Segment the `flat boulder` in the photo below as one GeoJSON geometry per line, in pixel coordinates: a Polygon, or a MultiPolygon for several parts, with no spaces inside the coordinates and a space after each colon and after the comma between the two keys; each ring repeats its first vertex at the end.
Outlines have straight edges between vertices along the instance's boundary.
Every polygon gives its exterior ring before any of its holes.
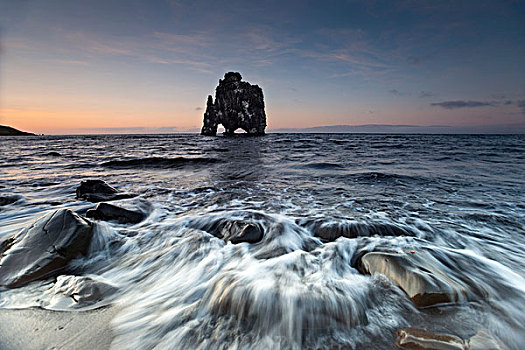
{"type": "Polygon", "coordinates": [[[144,213],[123,208],[112,204],[106,203],[98,203],[95,209],[91,209],[86,212],[86,216],[97,220],[112,221],[116,221],[122,224],[127,224],[129,223],[134,224],[142,221],[145,217],[144,213]]]}
{"type": "Polygon", "coordinates": [[[401,348],[413,350],[467,350],[468,348],[466,342],[457,336],[446,334],[434,334],[421,329],[413,328],[405,328],[398,331],[397,334],[396,345],[401,348]]]}
{"type": "Polygon", "coordinates": [[[80,185],[76,190],[76,198],[81,199],[92,202],[96,202],[109,201],[128,198],[134,197],[135,195],[127,193],[121,193],[115,188],[105,182],[105,181],[97,179],[92,180],[88,180],[82,181],[80,185]]]}
{"type": "Polygon", "coordinates": [[[359,269],[363,273],[372,275],[378,273],[383,274],[389,278],[405,292],[417,307],[422,307],[431,306],[437,304],[455,302],[468,297],[471,293],[469,287],[465,282],[458,279],[446,272],[446,268],[431,254],[427,250],[415,251],[404,253],[372,252],[364,255],[361,259],[359,269]]]}
{"type": "Polygon", "coordinates": [[[438,333],[432,333],[422,329],[408,327],[402,329],[397,332],[396,345],[401,348],[412,350],[503,350],[505,349],[497,340],[484,330],[480,330],[473,336],[469,340],[465,340],[457,336],[448,334],[438,333]]]}
{"type": "Polygon", "coordinates": [[[62,275],[57,277],[57,280],[49,292],[55,295],[60,295],[68,297],[66,306],[75,308],[88,306],[100,302],[114,294],[119,289],[107,282],[95,277],[83,276],[62,275]]]}
{"type": "Polygon", "coordinates": [[[55,276],[66,269],[68,263],[79,256],[87,253],[93,233],[93,225],[69,209],[61,209],[44,216],[23,230],[9,241],[4,252],[0,258],[0,286],[15,288],[33,281],[55,276]]]}

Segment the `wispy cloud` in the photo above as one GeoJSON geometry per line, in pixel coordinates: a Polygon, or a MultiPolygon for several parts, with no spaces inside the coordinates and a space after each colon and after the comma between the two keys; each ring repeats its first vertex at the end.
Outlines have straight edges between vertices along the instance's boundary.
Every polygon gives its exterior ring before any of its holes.
{"type": "Polygon", "coordinates": [[[419,93],[419,97],[421,98],[425,98],[432,97],[435,95],[433,93],[426,91],[422,91],[419,93]]]}
{"type": "Polygon", "coordinates": [[[454,109],[466,108],[489,107],[493,107],[498,105],[498,102],[490,101],[481,101],[461,100],[456,100],[452,101],[445,101],[441,102],[431,103],[431,106],[437,106],[446,109],[454,109]]]}
{"type": "Polygon", "coordinates": [[[389,93],[397,96],[402,96],[405,95],[398,90],[396,89],[391,89],[390,91],[389,89],[389,93]]]}

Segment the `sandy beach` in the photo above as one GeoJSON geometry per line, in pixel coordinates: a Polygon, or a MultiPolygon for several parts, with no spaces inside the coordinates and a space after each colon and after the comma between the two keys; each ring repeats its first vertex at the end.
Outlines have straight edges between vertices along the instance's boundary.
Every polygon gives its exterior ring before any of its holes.
{"type": "Polygon", "coordinates": [[[112,307],[106,307],[97,310],[80,312],[61,312],[38,309],[10,310],[0,310],[0,350],[8,350],[59,349],[63,350],[84,349],[95,349],[100,350],[109,349],[113,338],[110,322],[115,315],[116,309],[112,307]]]}

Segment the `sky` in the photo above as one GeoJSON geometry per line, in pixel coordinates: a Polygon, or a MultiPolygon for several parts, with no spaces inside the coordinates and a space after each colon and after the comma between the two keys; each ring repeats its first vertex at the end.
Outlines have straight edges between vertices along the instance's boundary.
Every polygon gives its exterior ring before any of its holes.
{"type": "Polygon", "coordinates": [[[390,125],[451,126],[455,127],[503,125],[521,127],[525,124],[525,0],[476,1],[406,0],[245,1],[163,0],[0,0],[0,124],[45,134],[198,131],[201,126],[207,95],[213,93],[219,79],[228,71],[240,71],[244,80],[261,86],[264,91],[269,130],[335,125],[386,124],[390,125]]]}

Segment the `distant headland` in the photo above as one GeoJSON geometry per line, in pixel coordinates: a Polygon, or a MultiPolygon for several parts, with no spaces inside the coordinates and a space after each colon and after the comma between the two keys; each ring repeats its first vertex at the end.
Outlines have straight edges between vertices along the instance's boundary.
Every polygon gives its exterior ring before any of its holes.
{"type": "Polygon", "coordinates": [[[225,130],[224,135],[233,135],[236,129],[241,129],[250,135],[265,135],[266,119],[264,99],[262,89],[257,85],[253,85],[242,80],[241,74],[237,72],[229,72],[225,74],[224,79],[219,80],[219,84],[216,89],[215,100],[209,95],[207,101],[207,107],[204,116],[203,126],[201,131],[201,135],[216,136],[218,124],[222,124],[225,130]]]}
{"type": "Polygon", "coordinates": [[[0,125],[0,136],[34,136],[35,134],[18,130],[9,126],[6,126],[0,125]]]}

